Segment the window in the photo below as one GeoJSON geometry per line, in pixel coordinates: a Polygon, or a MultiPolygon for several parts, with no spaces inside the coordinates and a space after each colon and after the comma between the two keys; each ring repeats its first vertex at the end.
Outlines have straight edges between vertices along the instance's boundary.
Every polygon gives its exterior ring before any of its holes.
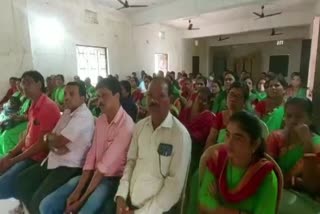
{"type": "Polygon", "coordinates": [[[159,54],[155,54],[155,73],[158,73],[160,70],[164,72],[165,74],[168,70],[168,54],[165,54],[161,53],[159,54]]]}
{"type": "Polygon", "coordinates": [[[97,47],[85,46],[77,45],[76,49],[77,53],[78,76],[83,80],[88,77],[90,78],[93,85],[97,85],[97,77],[100,76],[105,77],[109,74],[108,57],[108,49],[103,47],[97,47]]]}

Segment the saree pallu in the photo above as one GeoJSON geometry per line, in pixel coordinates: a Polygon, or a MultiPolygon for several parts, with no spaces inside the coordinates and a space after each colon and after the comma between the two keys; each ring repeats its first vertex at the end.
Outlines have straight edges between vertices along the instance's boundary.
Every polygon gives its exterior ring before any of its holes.
{"type": "Polygon", "coordinates": [[[266,110],[266,102],[264,101],[260,101],[255,107],[255,111],[266,124],[268,128],[270,133],[277,130],[281,129],[283,126],[283,121],[285,112],[284,107],[282,105],[275,108],[271,112],[267,113],[266,110]]]}

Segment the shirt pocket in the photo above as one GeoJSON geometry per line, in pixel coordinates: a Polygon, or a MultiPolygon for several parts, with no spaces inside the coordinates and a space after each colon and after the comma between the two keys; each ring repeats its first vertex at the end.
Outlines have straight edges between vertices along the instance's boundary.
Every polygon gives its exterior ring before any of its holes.
{"type": "Polygon", "coordinates": [[[162,176],[167,177],[169,173],[172,157],[172,155],[168,156],[159,155],[159,166],[160,172],[162,176]]]}

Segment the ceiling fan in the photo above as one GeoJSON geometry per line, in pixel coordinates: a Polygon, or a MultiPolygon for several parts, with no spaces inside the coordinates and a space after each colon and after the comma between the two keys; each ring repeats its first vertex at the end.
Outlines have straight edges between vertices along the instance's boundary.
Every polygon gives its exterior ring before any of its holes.
{"type": "Polygon", "coordinates": [[[200,30],[200,28],[194,28],[191,20],[187,21],[189,22],[188,29],[189,30],[200,30]]]}
{"type": "Polygon", "coordinates": [[[273,27],[270,35],[273,36],[281,35],[284,33],[278,32],[277,33],[275,28],[274,28],[273,27]]]}
{"type": "Polygon", "coordinates": [[[219,37],[218,41],[222,41],[230,39],[230,37],[225,37],[219,36],[219,37]]]}
{"type": "Polygon", "coordinates": [[[123,7],[117,9],[120,10],[130,8],[141,8],[148,7],[148,5],[131,5],[127,2],[129,1],[127,0],[122,1],[124,0],[118,0],[119,3],[123,5],[123,7]]]}
{"type": "Polygon", "coordinates": [[[258,16],[258,19],[265,18],[278,15],[282,14],[282,12],[278,12],[269,14],[265,14],[264,11],[265,6],[263,5],[261,8],[261,13],[253,12],[254,15],[258,16]]]}

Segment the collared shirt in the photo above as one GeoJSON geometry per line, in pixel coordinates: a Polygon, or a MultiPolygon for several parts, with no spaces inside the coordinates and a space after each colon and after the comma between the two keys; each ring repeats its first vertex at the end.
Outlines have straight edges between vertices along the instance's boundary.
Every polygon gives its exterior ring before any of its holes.
{"type": "Polygon", "coordinates": [[[55,134],[64,136],[66,138],[71,141],[65,146],[68,148],[69,152],[63,155],[59,155],[51,151],[48,156],[48,160],[47,169],[53,169],[62,166],[77,168],[82,168],[85,159],[85,155],[89,148],[90,148],[94,131],[94,118],[90,111],[85,104],[83,104],[72,112],[69,109],[65,110],[59,121],[53,131],[55,134]]]}
{"type": "Polygon", "coordinates": [[[129,146],[132,137],[133,131],[134,123],[130,116],[120,107],[115,117],[112,122],[108,123],[107,117],[103,113],[96,121],[96,127],[94,137],[93,144],[89,151],[87,155],[86,162],[83,170],[93,170],[97,169],[107,177],[121,177],[126,163],[126,159],[129,146]]]}
{"type": "Polygon", "coordinates": [[[191,139],[189,134],[185,127],[170,113],[159,127],[154,130],[152,125],[151,116],[137,123],[133,136],[132,142],[129,149],[127,162],[124,173],[119,186],[116,196],[120,196],[126,199],[130,195],[131,203],[140,209],[135,211],[135,214],[161,214],[170,210],[179,200],[185,183],[191,155],[191,139]],[[172,152],[161,155],[157,152],[160,145],[172,145],[172,152]]]}
{"type": "MultiPolygon", "coordinates": [[[[32,102],[31,106],[28,113],[28,123],[27,134],[25,140],[25,144],[21,151],[27,150],[35,144],[41,142],[41,137],[45,134],[51,132],[57,123],[60,117],[60,111],[57,105],[50,99],[44,94],[42,94],[36,103],[32,102]]],[[[30,158],[36,161],[41,161],[48,155],[45,151],[35,155],[30,158]]]]}

